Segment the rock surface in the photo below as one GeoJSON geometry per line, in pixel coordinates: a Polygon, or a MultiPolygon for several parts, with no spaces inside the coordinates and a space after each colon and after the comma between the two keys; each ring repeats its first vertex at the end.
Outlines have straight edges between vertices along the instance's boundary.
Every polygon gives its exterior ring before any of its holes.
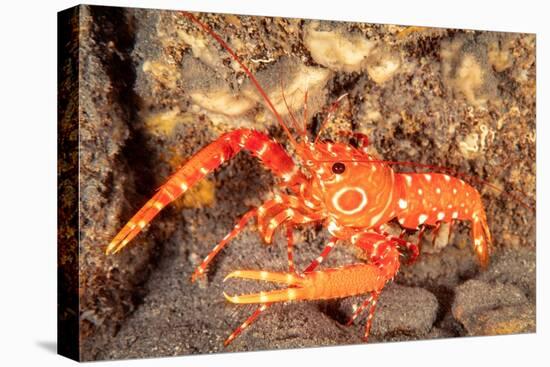
{"type": "Polygon", "coordinates": [[[535,305],[528,302],[526,297],[519,288],[512,285],[499,283],[491,284],[477,280],[469,280],[455,289],[455,298],[452,308],[452,313],[456,320],[463,324],[469,335],[489,335],[508,334],[535,331],[535,305]]]}
{"type": "MultiPolygon", "coordinates": [[[[364,318],[351,327],[344,327],[354,305],[365,297],[318,302],[287,303],[273,306],[225,350],[222,341],[253,311],[254,307],[227,304],[222,291],[247,293],[254,285],[222,283],[227,273],[241,268],[286,270],[284,237],[278,235],[273,246],[264,246],[252,225],[223,251],[210,268],[207,278],[192,285],[189,280],[195,267],[247,209],[266,200],[276,181],[254,158],[242,153],[208,178],[207,183],[191,194],[193,201],[179,201],[163,211],[120,255],[105,257],[102,249],[131,216],[181,163],[222,133],[243,126],[267,132],[287,146],[289,142],[238,66],[213,40],[176,12],[81,6],[81,14],[81,193],[81,355],[84,360],[126,358],[361,343],[364,330],[364,318]]],[[[412,161],[448,167],[467,175],[466,180],[486,179],[509,195],[499,194],[485,186],[481,190],[496,250],[487,271],[480,270],[474,258],[467,225],[454,225],[449,245],[424,251],[416,264],[402,267],[394,282],[383,292],[373,326],[372,342],[535,331],[535,213],[521,204],[535,201],[535,35],[331,22],[318,24],[307,20],[203,14],[199,16],[221,34],[257,76],[279,106],[283,90],[296,116],[302,116],[303,88],[308,90],[307,132],[316,133],[330,103],[347,93],[337,114],[324,131],[323,138],[340,139],[338,130],[351,130],[369,135],[372,152],[388,160],[412,161]],[[319,48],[319,36],[341,45],[361,43],[360,53],[350,54],[339,48],[334,56],[319,48]]],[[[326,228],[297,229],[296,259],[299,270],[317,257],[327,239],[326,228]]],[[[352,248],[344,246],[335,248],[325,266],[335,266],[358,261],[352,248]]],[[[402,172],[411,167],[395,167],[402,172]]]]}

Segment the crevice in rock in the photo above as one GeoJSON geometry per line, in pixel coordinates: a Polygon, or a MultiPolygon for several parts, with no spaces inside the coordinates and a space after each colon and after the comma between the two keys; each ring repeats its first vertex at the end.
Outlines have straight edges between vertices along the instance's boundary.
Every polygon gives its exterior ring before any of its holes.
{"type": "MultiPolygon", "coordinates": [[[[98,46],[96,57],[101,61],[104,71],[109,78],[112,88],[109,92],[109,99],[122,114],[130,133],[116,160],[129,170],[125,172],[130,178],[124,188],[125,202],[129,204],[123,209],[122,218],[129,218],[140,204],[151,194],[151,187],[154,187],[154,163],[151,159],[152,155],[147,149],[147,139],[138,122],[138,112],[140,108],[140,99],[134,91],[136,79],[136,72],[131,55],[135,42],[135,18],[132,13],[122,8],[112,8],[97,6],[89,7],[90,15],[93,19],[94,28],[89,33],[98,46]]],[[[152,258],[144,268],[136,272],[136,278],[132,280],[132,285],[130,301],[133,305],[132,309],[127,310],[126,318],[139,305],[145,295],[144,284],[148,279],[156,257],[154,251],[149,254],[152,258]]],[[[116,176],[111,179],[116,180],[116,176]]]]}

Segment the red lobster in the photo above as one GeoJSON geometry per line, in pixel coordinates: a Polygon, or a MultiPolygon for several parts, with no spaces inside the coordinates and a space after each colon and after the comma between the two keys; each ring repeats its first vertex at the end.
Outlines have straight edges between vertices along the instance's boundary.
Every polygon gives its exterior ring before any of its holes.
{"type": "MultiPolygon", "coordinates": [[[[217,244],[195,271],[192,280],[205,273],[208,265],[227,243],[243,230],[248,221],[255,217],[259,233],[267,243],[271,242],[275,230],[284,225],[288,242],[288,272],[237,270],[225,277],[267,281],[286,284],[288,288],[248,295],[224,296],[232,303],[255,303],[261,306],[228,337],[224,344],[228,344],[274,302],[329,299],[371,293],[351,317],[350,324],[368,306],[369,310],[365,332],[365,341],[368,337],[379,295],[387,282],[393,279],[400,267],[399,255],[404,251],[409,254],[409,260],[413,262],[419,253],[418,245],[387,233],[386,224],[396,218],[404,230],[420,230],[420,238],[426,226],[437,226],[458,220],[471,221],[475,251],[483,267],[488,263],[491,238],[483,205],[478,191],[461,179],[438,173],[397,173],[391,168],[391,163],[375,159],[366,152],[367,138],[359,134],[363,146],[357,148],[344,144],[319,141],[319,133],[313,141],[302,131],[300,142],[294,139],[285,123],[254,76],[223,40],[206,25],[189,13],[183,12],[185,16],[197,24],[214,37],[242,67],[286,133],[302,165],[301,170],[280,144],[259,131],[240,129],[226,133],[197,153],[162,185],[158,191],[128,222],[107,246],[106,253],[113,254],[125,247],[163,208],[183,194],[200,180],[242,150],[246,150],[256,157],[280,179],[281,190],[275,193],[273,198],[244,214],[232,231],[217,244]],[[320,255],[301,273],[294,269],[292,231],[295,226],[320,222],[326,226],[332,237],[320,255]],[[349,242],[360,249],[366,263],[359,263],[331,269],[315,270],[338,242],[349,242]]],[[[322,126],[329,120],[342,97],[332,105],[322,126]]],[[[299,125],[291,113],[294,125],[299,125]]]]}

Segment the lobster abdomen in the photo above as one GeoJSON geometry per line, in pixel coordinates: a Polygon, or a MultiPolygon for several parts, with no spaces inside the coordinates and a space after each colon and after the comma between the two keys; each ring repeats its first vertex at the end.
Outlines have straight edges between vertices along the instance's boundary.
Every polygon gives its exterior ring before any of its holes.
{"type": "Polygon", "coordinates": [[[396,183],[400,188],[396,206],[397,217],[400,224],[405,228],[416,229],[421,225],[425,224],[433,226],[440,222],[451,222],[455,220],[464,220],[472,222],[472,236],[476,253],[482,265],[486,265],[488,261],[488,255],[491,238],[483,205],[479,192],[473,187],[462,180],[445,174],[433,173],[402,173],[396,175],[396,183]]]}

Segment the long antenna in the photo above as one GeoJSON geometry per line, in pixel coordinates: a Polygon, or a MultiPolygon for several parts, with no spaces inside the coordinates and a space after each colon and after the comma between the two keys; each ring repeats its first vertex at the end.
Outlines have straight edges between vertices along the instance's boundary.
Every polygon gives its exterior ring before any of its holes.
{"type": "Polygon", "coordinates": [[[316,144],[320,137],[323,130],[327,125],[328,121],[331,119],[333,114],[335,110],[339,107],[340,101],[348,95],[348,93],[344,93],[346,94],[341,95],[331,106],[325,118],[321,124],[321,125],[314,140],[314,144],[315,142],[316,144]]]}
{"type": "Polygon", "coordinates": [[[267,94],[250,70],[248,69],[234,52],[220,36],[216,33],[206,24],[201,21],[188,11],[180,11],[183,15],[201,27],[205,31],[211,35],[232,57],[240,66],[244,71],[255,86],[258,91],[281,126],[289,137],[292,145],[296,148],[299,146],[291,134],[283,119],[277,111],[267,95],[267,94]]]}
{"type": "Polygon", "coordinates": [[[301,136],[302,137],[302,141],[305,141],[306,135],[305,124],[303,124],[303,127],[300,127],[298,122],[295,117],[287,102],[285,95],[284,90],[282,78],[280,82],[281,86],[281,90],[282,96],[284,103],[293,123],[293,125],[295,129],[301,136]]]}

